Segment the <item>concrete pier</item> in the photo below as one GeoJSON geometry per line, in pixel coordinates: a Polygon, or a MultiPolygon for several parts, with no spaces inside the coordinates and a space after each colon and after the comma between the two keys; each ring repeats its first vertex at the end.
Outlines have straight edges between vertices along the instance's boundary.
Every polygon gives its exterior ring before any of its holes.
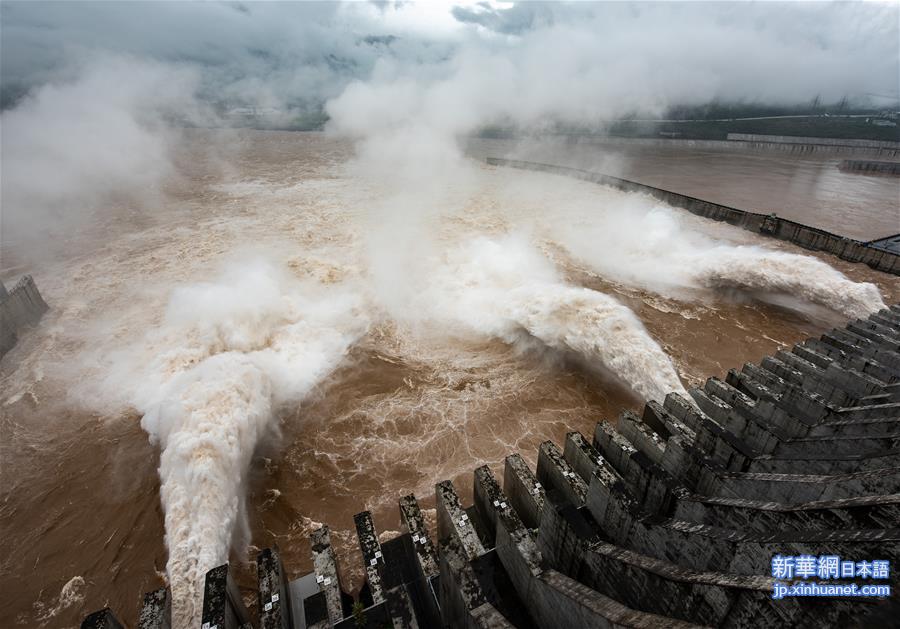
{"type": "Polygon", "coordinates": [[[143,600],[143,604],[138,621],[138,629],[171,629],[171,599],[169,590],[166,587],[161,589],[146,593],[143,600]]]}
{"type": "MultiPolygon", "coordinates": [[[[449,480],[436,484],[437,531],[429,531],[414,495],[399,500],[403,533],[382,543],[369,511],[354,517],[366,581],[354,598],[341,584],[327,526],[312,534],[314,572],[287,583],[275,549],[260,552],[258,612],[261,627],[603,627],[800,627],[850,625],[888,626],[900,611],[896,570],[900,563],[900,306],[893,306],[753,364],[747,364],[690,391],[691,401],[672,393],[662,402],[648,402],[641,414],[623,412],[616,428],[601,420],[592,435],[568,432],[561,447],[549,441],[540,445],[534,472],[517,453],[506,458],[502,484],[486,465],[475,470],[471,506],[449,480]],[[774,556],[828,555],[854,561],[889,560],[891,573],[884,579],[834,578],[827,583],[893,586],[892,597],[773,597],[772,560],[774,556]]],[[[253,626],[230,582],[226,564],[207,574],[203,619],[218,627],[253,626]]],[[[147,595],[140,627],[164,627],[169,594],[163,589],[147,595]]],[[[87,617],[83,627],[119,627],[107,608],[87,617]]]]}
{"type": "Polygon", "coordinates": [[[205,578],[203,602],[201,620],[201,626],[210,628],[215,626],[220,629],[242,629],[250,622],[250,618],[239,591],[230,574],[230,568],[228,564],[223,564],[207,572],[205,578]]]}
{"type": "Polygon", "coordinates": [[[291,594],[288,582],[284,574],[284,569],[277,548],[269,548],[260,552],[257,557],[258,588],[257,607],[260,621],[259,626],[263,629],[290,629],[293,625],[292,617],[291,594]]]}
{"type": "Polygon", "coordinates": [[[27,326],[35,324],[49,308],[42,297],[30,275],[24,275],[9,292],[4,285],[0,282],[0,359],[17,344],[19,333],[27,326]]]}

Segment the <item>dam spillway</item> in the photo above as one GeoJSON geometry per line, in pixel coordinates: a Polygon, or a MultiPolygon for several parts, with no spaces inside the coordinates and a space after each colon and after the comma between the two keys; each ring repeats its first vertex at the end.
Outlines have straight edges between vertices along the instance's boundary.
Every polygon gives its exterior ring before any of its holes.
{"type": "Polygon", "coordinates": [[[17,344],[19,332],[25,327],[36,323],[49,308],[43,299],[31,275],[25,275],[8,291],[0,282],[0,359],[17,344]]]}
{"type": "MultiPolygon", "coordinates": [[[[592,436],[569,432],[562,447],[550,441],[541,444],[534,472],[517,453],[506,458],[502,484],[486,465],[475,470],[471,505],[447,480],[435,485],[437,526],[430,530],[414,495],[399,498],[402,534],[382,541],[367,510],[354,517],[365,579],[355,596],[344,590],[327,525],[312,533],[313,572],[289,581],[275,547],[261,551],[257,559],[259,585],[255,613],[248,612],[225,563],[206,574],[202,618],[203,629],[257,626],[269,628],[344,627],[549,627],[830,626],[849,621],[887,626],[898,608],[890,598],[773,598],[773,590],[780,582],[771,575],[773,556],[837,556],[851,560],[900,562],[900,305],[895,305],[742,367],[690,391],[691,400],[672,393],[662,403],[648,402],[641,416],[624,411],[616,429],[600,420],[592,436]]],[[[141,629],[170,627],[168,590],[147,593],[139,622],[141,629]]],[[[121,627],[110,609],[87,616],[83,628],[121,627]]],[[[868,582],[898,587],[896,573],[868,582]]]]}
{"type": "MultiPolygon", "coordinates": [[[[186,225],[90,244],[91,255],[46,266],[15,265],[7,258],[6,287],[12,288],[21,273],[32,272],[50,309],[36,327],[21,330],[17,347],[3,359],[5,434],[4,463],[11,476],[5,512],[12,569],[7,572],[7,616],[26,626],[77,626],[88,611],[110,606],[128,627],[135,627],[142,594],[171,582],[164,574],[168,556],[160,491],[160,452],[140,426],[142,415],[128,405],[104,406],[132,378],[118,378],[118,370],[88,361],[131,347],[135,364],[150,364],[156,349],[147,338],[168,327],[159,325],[173,292],[187,283],[214,281],[221,252],[236,248],[249,234],[230,226],[247,206],[254,210],[252,237],[266,242],[289,229],[300,230],[313,253],[293,247],[270,261],[318,273],[317,259],[328,260],[342,273],[356,251],[343,236],[331,246],[330,234],[356,233],[354,228],[334,232],[318,210],[299,213],[294,208],[308,201],[313,183],[286,192],[278,181],[271,192],[287,195],[279,202],[256,186],[206,195],[204,209],[186,225]],[[73,601],[49,621],[40,620],[62,603],[73,601]],[[111,376],[111,387],[84,386],[111,376]],[[94,395],[84,410],[72,402],[94,395]],[[102,523],[72,529],[66,522],[102,523]],[[32,473],[37,447],[43,463],[32,473]],[[114,495],[97,487],[116,487],[114,495]]],[[[272,417],[284,432],[254,452],[247,491],[250,538],[260,549],[277,543],[290,580],[311,569],[309,531],[327,522],[345,587],[354,592],[360,581],[353,515],[368,508],[380,533],[401,530],[397,497],[415,493],[431,527],[435,513],[432,487],[437,480],[450,479],[462,496],[471,496],[472,470],[486,462],[500,479],[504,456],[517,450],[534,470],[539,444],[549,438],[562,446],[566,432],[576,430],[590,437],[599,418],[615,419],[623,407],[639,412],[643,404],[578,365],[544,362],[544,354],[517,355],[517,348],[475,337],[425,346],[404,332],[387,337],[365,336],[323,394],[272,417]],[[412,351],[393,348],[396,338],[412,351]]],[[[606,293],[632,306],[651,334],[672,355],[687,386],[698,386],[706,378],[820,334],[844,318],[834,313],[809,314],[710,290],[698,290],[699,300],[663,298],[598,279],[613,276],[601,268],[591,275],[588,261],[554,255],[554,263],[570,284],[606,293]]],[[[565,177],[469,162],[487,194],[459,210],[469,221],[461,226],[456,220],[440,231],[453,242],[486,232],[503,215],[516,227],[547,212],[561,225],[603,225],[608,214],[635,216],[660,204],[648,197],[565,177]]],[[[691,232],[786,252],[796,248],[674,209],[659,208],[691,232]]],[[[887,303],[900,301],[895,277],[834,259],[830,264],[855,282],[875,282],[887,303]]],[[[245,597],[255,585],[255,546],[248,553],[239,539],[232,547],[232,571],[245,597]]],[[[308,159],[303,152],[311,141],[283,134],[294,158],[284,169],[293,172],[318,165],[319,148],[308,159]]],[[[355,179],[316,193],[323,212],[336,201],[349,207],[356,201],[340,191],[358,189],[355,179]]],[[[267,136],[237,179],[243,182],[259,165],[259,153],[276,144],[267,136]]],[[[709,190],[669,188],[741,208],[741,200],[714,196],[709,190]]],[[[560,244],[568,240],[547,228],[538,237],[560,244]]],[[[190,338],[179,334],[170,348],[179,348],[190,338]]],[[[200,575],[230,555],[204,564],[200,575]]]]}

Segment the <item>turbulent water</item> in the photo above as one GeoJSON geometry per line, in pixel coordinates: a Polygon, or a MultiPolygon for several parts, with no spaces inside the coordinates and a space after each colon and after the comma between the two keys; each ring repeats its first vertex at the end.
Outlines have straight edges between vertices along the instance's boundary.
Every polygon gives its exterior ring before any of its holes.
{"type": "Polygon", "coordinates": [[[257,445],[267,435],[277,438],[279,432],[273,420],[276,408],[299,402],[336,367],[351,345],[366,331],[367,323],[358,299],[352,294],[345,294],[298,281],[274,264],[250,260],[231,268],[215,281],[178,288],[174,290],[160,328],[145,342],[125,352],[126,361],[141,358],[137,366],[121,365],[129,381],[139,382],[134,398],[137,410],[143,413],[142,427],[161,445],[160,492],[165,511],[166,542],[169,550],[167,569],[173,593],[173,618],[186,626],[199,618],[203,576],[208,569],[225,561],[236,524],[245,517],[246,474],[257,445]]]}
{"type": "Polygon", "coordinates": [[[631,310],[610,296],[591,289],[567,284],[549,261],[523,238],[490,239],[476,236],[450,252],[434,274],[416,309],[431,319],[464,326],[468,330],[498,338],[512,344],[533,339],[550,349],[574,354],[587,364],[602,367],[615,374],[642,398],[661,400],[670,392],[686,393],[672,363],[631,310]]]}
{"type": "Polygon", "coordinates": [[[53,309],[2,363],[3,496],[3,616],[22,626],[74,625],[85,612],[108,604],[133,621],[142,592],[159,586],[165,573],[173,590],[177,620],[196,618],[203,571],[229,558],[245,563],[255,547],[278,543],[292,571],[309,567],[306,533],[320,521],[331,524],[346,567],[354,562],[352,514],[369,507],[380,529],[397,529],[396,499],[412,491],[427,499],[433,483],[450,477],[466,492],[472,468],[484,463],[496,466],[513,449],[533,460],[536,445],[638,406],[820,331],[847,316],[862,316],[900,295],[895,282],[868,269],[816,256],[659,205],[651,199],[556,176],[491,168],[473,160],[461,165],[459,175],[412,199],[349,166],[352,144],[317,134],[190,132],[179,149],[177,176],[149,209],[112,204],[68,238],[56,260],[35,266],[28,252],[4,242],[4,280],[28,269],[53,309]]]}

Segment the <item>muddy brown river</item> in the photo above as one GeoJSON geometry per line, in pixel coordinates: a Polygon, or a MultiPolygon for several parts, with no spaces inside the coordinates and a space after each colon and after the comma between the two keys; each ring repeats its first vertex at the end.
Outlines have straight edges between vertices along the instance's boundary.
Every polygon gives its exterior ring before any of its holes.
{"type": "MultiPolygon", "coordinates": [[[[557,176],[490,167],[470,157],[451,178],[420,194],[404,194],[352,167],[353,144],[318,133],[190,131],[176,149],[174,174],[151,204],[108,204],[60,238],[45,257],[6,241],[0,275],[6,283],[30,271],[51,309],[0,363],[0,456],[2,461],[0,615],[10,627],[76,627],[86,613],[109,605],[129,626],[135,622],[143,593],[166,583],[166,534],[202,551],[226,544],[215,518],[236,515],[230,555],[249,596],[256,550],[277,543],[291,577],[311,569],[307,534],[321,523],[330,524],[348,584],[360,585],[352,515],[369,508],[380,532],[398,531],[397,498],[412,491],[431,509],[434,483],[449,478],[468,497],[474,468],[485,463],[500,471],[504,456],[517,450],[533,465],[539,443],[575,429],[591,435],[595,423],[643,405],[637,390],[674,390],[669,368],[687,388],[838,324],[874,298],[855,283],[872,282],[888,304],[900,298],[897,278],[666,208],[651,199],[557,176]],[[182,409],[165,405],[176,396],[207,424],[237,422],[241,429],[205,444],[202,457],[182,460],[173,453],[185,433],[182,409]],[[202,468],[204,500],[182,500],[202,468]],[[161,501],[160,466],[168,482],[166,516],[161,501]],[[221,497],[246,502],[246,519],[221,497]],[[603,322],[609,312],[620,318],[608,330],[603,322]]],[[[840,173],[835,159],[583,146],[555,162],[588,167],[734,206],[766,211],[865,239],[900,231],[897,181],[840,173]]],[[[515,150],[508,142],[478,140],[469,144],[471,155],[510,154],[553,161],[559,146],[515,150]]]]}

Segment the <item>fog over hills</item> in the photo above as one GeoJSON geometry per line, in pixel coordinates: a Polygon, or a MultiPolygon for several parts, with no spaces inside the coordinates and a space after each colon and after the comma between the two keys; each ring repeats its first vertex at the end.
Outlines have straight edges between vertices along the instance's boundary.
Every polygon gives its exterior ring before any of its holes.
{"type": "Polygon", "coordinates": [[[318,109],[353,81],[366,79],[440,81],[472,73],[491,76],[479,90],[481,100],[467,105],[490,105],[488,113],[527,122],[548,114],[579,121],[636,109],[657,114],[671,106],[738,100],[787,104],[806,102],[818,96],[827,103],[845,98],[878,107],[897,101],[900,51],[897,3],[467,3],[102,3],[2,3],[2,104],[7,110],[44,84],[76,80],[103,57],[113,55],[196,73],[195,95],[224,109],[248,107],[300,112],[318,109]]]}
{"type": "MultiPolygon", "coordinates": [[[[850,108],[895,109],[900,89],[900,6],[892,3],[209,3],[3,2],[0,6],[0,99],[2,106],[4,240],[21,239],[52,218],[59,225],[78,221],[81,208],[95,206],[97,199],[110,194],[142,195],[171,171],[170,152],[177,126],[256,126],[295,129],[327,129],[343,135],[394,140],[404,156],[419,147],[453,152],[454,138],[492,128],[542,132],[562,129],[597,130],[620,118],[707,115],[723,103],[739,104],[735,111],[788,111],[800,104],[840,102],[850,108]]],[[[432,157],[414,162],[433,166],[432,157]]]]}

